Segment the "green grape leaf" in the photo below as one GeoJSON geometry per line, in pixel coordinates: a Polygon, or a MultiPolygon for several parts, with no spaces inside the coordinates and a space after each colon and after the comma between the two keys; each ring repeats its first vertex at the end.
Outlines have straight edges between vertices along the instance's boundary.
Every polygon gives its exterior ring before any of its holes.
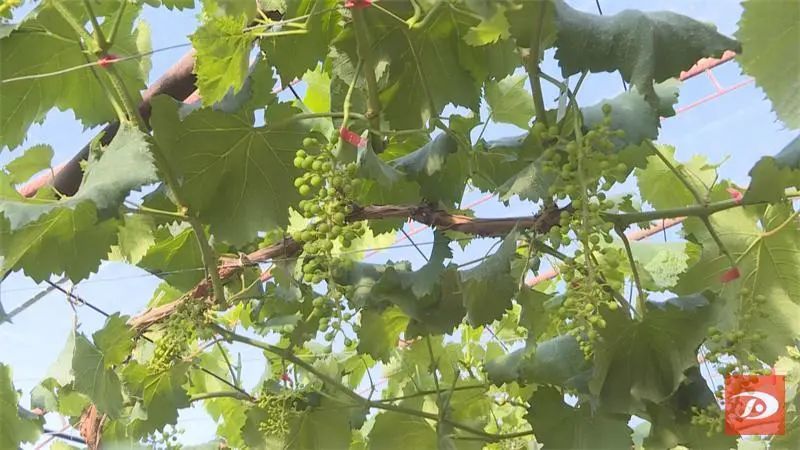
{"type": "Polygon", "coordinates": [[[267,122],[276,126],[254,127],[252,114],[228,114],[206,109],[194,112],[182,121],[178,119],[176,102],[160,96],[153,100],[153,113],[151,120],[156,142],[166,154],[169,164],[180,181],[182,192],[189,207],[205,222],[210,224],[211,232],[220,239],[236,244],[251,241],[259,231],[288,225],[288,209],[300,199],[292,181],[300,172],[292,163],[296,150],[300,148],[305,134],[300,126],[291,120],[291,115],[298,111],[273,104],[266,110],[267,122]],[[276,123],[287,119],[292,123],[283,125],[276,123]]]}
{"type": "Polygon", "coordinates": [[[98,215],[94,205],[89,202],[82,202],[73,209],[65,208],[56,209],[14,232],[10,231],[7,220],[0,219],[0,255],[2,255],[2,274],[21,269],[28,276],[38,282],[44,281],[54,274],[66,274],[74,283],[84,279],[98,269],[101,260],[106,257],[117,238],[117,221],[113,219],[98,221],[98,215]]]}
{"type": "Polygon", "coordinates": [[[533,428],[537,441],[547,448],[557,450],[625,449],[631,447],[631,431],[627,424],[628,420],[627,416],[594,413],[589,405],[582,405],[576,409],[563,402],[563,394],[554,388],[548,387],[539,387],[529,401],[530,405],[526,418],[533,428]]]}
{"type": "Polygon", "coordinates": [[[388,411],[378,414],[369,436],[368,450],[394,450],[400,448],[410,448],[422,450],[434,450],[438,448],[436,431],[425,419],[418,417],[388,411]]]}
{"type": "Polygon", "coordinates": [[[458,141],[449,134],[442,133],[418,149],[401,157],[392,160],[388,163],[403,172],[420,185],[422,194],[425,199],[433,202],[442,201],[454,205],[462,199],[469,171],[466,152],[459,151],[458,141]]]}
{"type": "Polygon", "coordinates": [[[154,7],[158,7],[163,6],[170,10],[176,9],[180,10],[187,9],[193,9],[195,4],[194,0],[144,0],[144,2],[150,6],[154,7]]]}
{"type": "Polygon", "coordinates": [[[186,381],[188,364],[182,363],[162,372],[151,373],[146,366],[136,363],[129,363],[123,371],[124,379],[132,394],[141,399],[146,415],[143,417],[132,420],[131,425],[136,431],[138,435],[144,435],[160,429],[167,425],[176,425],[178,416],[178,410],[190,406],[189,397],[182,386],[186,381]]]}
{"type": "Polygon", "coordinates": [[[18,403],[18,394],[13,385],[11,368],[4,364],[0,364],[0,448],[9,449],[17,449],[21,443],[26,442],[32,443],[36,441],[40,434],[41,430],[41,424],[34,420],[28,418],[20,417],[18,403]]]}
{"type": "Polygon", "coordinates": [[[348,405],[335,399],[323,398],[320,403],[319,408],[313,408],[294,422],[289,430],[287,440],[291,443],[291,447],[300,450],[324,450],[332,448],[347,448],[351,438],[351,427],[349,414],[342,412],[347,410],[348,405]]]}
{"type": "Polygon", "coordinates": [[[662,243],[644,242],[630,242],[631,249],[639,269],[643,285],[647,290],[665,290],[674,286],[679,280],[679,276],[696,263],[699,258],[701,250],[698,246],[689,242],[666,242],[662,243]]]}
{"type": "Polygon", "coordinates": [[[518,287],[518,281],[511,273],[511,260],[515,257],[517,233],[513,232],[505,237],[497,251],[475,267],[461,272],[461,287],[464,297],[464,307],[466,308],[468,321],[473,326],[486,325],[501,317],[505,311],[512,307],[511,300],[518,287]]]}
{"type": "MultiPolygon", "coordinates": [[[[0,77],[4,82],[0,84],[0,96],[3,100],[3,106],[0,110],[0,148],[7,146],[12,149],[21,144],[30,125],[42,122],[47,112],[54,108],[62,110],[71,109],[86,128],[115,119],[116,115],[106,91],[98,80],[107,77],[102,72],[96,78],[92,68],[85,67],[54,76],[29,78],[25,77],[67,69],[87,64],[86,55],[77,41],[74,31],[48,1],[39,5],[14,29],[6,36],[0,39],[0,77]]],[[[109,52],[121,57],[137,55],[150,51],[149,31],[142,21],[136,30],[133,24],[139,13],[139,7],[129,5],[122,17],[116,39],[109,52]]],[[[149,70],[149,56],[143,56],[131,61],[119,63],[115,65],[131,98],[138,99],[147,79],[149,70]]],[[[119,7],[119,1],[108,1],[94,7],[96,15],[107,18],[101,25],[106,35],[110,35],[113,19],[119,7]]],[[[84,8],[71,8],[80,22],[88,21],[84,8]]]]}
{"type": "Polygon", "coordinates": [[[398,307],[393,306],[381,311],[376,311],[372,309],[364,309],[361,313],[361,328],[358,334],[359,339],[358,352],[369,355],[376,360],[387,362],[396,348],[401,334],[408,324],[409,318],[398,307]]]}
{"type": "Polygon", "coordinates": [[[73,385],[75,390],[89,397],[101,413],[106,414],[113,418],[117,418],[123,406],[122,385],[118,376],[113,370],[108,369],[103,352],[93,344],[83,334],[76,334],[75,339],[75,346],[72,361],[72,372],[74,376],[73,385]]]}
{"type": "Polygon", "coordinates": [[[626,10],[612,16],[602,16],[586,13],[573,9],[562,0],[555,0],[558,33],[556,57],[565,77],[587,70],[591,72],[604,72],[619,71],[625,81],[631,83],[653,104],[658,101],[652,85],[678,76],[681,71],[687,70],[703,57],[720,57],[726,50],[741,51],[740,45],[734,40],[718,33],[715,27],[672,12],[646,12],[626,10]]]}
{"type": "Polygon", "coordinates": [[[133,349],[134,344],[135,332],[131,327],[127,325],[128,316],[120,316],[118,312],[107,318],[104,327],[93,334],[93,340],[97,348],[103,354],[103,364],[104,368],[108,369],[123,362],[130,354],[133,349]]]}
{"type": "Polygon", "coordinates": [[[137,264],[148,251],[148,250],[155,242],[155,218],[151,216],[138,214],[132,214],[130,215],[125,215],[123,224],[119,227],[118,234],[118,242],[116,246],[112,248],[112,257],[109,259],[118,259],[133,264],[137,264]]]}
{"type": "Polygon", "coordinates": [[[791,141],[775,156],[762,157],[750,171],[751,181],[742,201],[749,202],[775,202],[784,197],[786,188],[793,187],[800,189],[800,135],[791,141]]]}
{"type": "Polygon", "coordinates": [[[527,129],[531,120],[535,114],[533,100],[529,92],[525,88],[527,76],[521,74],[509,76],[499,81],[490,81],[485,84],[485,98],[490,110],[490,118],[496,122],[513,124],[523,129],[527,129]]]}
{"type": "Polygon", "coordinates": [[[625,413],[644,406],[644,401],[660,403],[674,393],[684,379],[684,371],[697,364],[696,351],[705,338],[708,327],[712,325],[716,317],[707,299],[699,294],[671,299],[660,303],[648,302],[644,320],[635,321],[620,313],[607,314],[607,327],[599,332],[603,339],[595,348],[594,373],[589,385],[592,392],[600,397],[605,411],[625,413]]]}
{"type": "Polygon", "coordinates": [[[50,167],[53,155],[53,149],[48,145],[40,144],[27,149],[24,154],[8,163],[5,167],[6,172],[8,173],[11,183],[15,184],[24,182],[31,178],[35,174],[40,171],[50,167]]]}
{"type": "MultiPolygon", "coordinates": [[[[657,155],[647,156],[647,167],[635,171],[642,199],[659,209],[673,208],[694,205],[697,201],[689,190],[683,184],[671,169],[657,155]]],[[[685,163],[678,163],[674,158],[675,148],[670,146],[657,146],[659,150],[693,187],[697,191],[702,195],[707,194],[717,179],[716,167],[712,165],[702,156],[695,156],[685,163]]]]}
{"type": "Polygon", "coordinates": [[[196,235],[191,228],[187,227],[177,232],[174,236],[165,231],[166,236],[159,237],[154,245],[149,248],[139,263],[140,266],[157,275],[166,281],[172,286],[182,291],[191,290],[204,276],[202,257],[196,235]]]}
{"type": "Polygon", "coordinates": [[[736,437],[722,433],[715,432],[708,436],[708,427],[692,424],[693,408],[703,409],[710,406],[715,408],[717,404],[714,394],[709,388],[698,367],[692,367],[685,372],[686,379],[672,396],[660,404],[648,404],[647,413],[652,424],[649,434],[644,441],[645,448],[649,450],[668,450],[680,445],[694,449],[730,449],[735,445],[736,437]]]}
{"type": "Polygon", "coordinates": [[[510,27],[510,33],[519,47],[529,48],[533,39],[538,39],[540,50],[539,59],[541,59],[543,51],[552,46],[555,41],[557,32],[556,13],[554,2],[550,0],[543,1],[522,1],[519,5],[506,9],[506,14],[510,27]]]}
{"type": "MultiPolygon", "coordinates": [[[[672,290],[677,293],[696,292],[701,289],[720,291],[722,309],[726,312],[717,325],[723,331],[737,328],[740,319],[735,316],[742,309],[754,309],[752,317],[747,320],[746,330],[748,334],[761,333],[766,337],[757,340],[753,345],[753,352],[764,361],[772,361],[785,352],[786,345],[791,345],[800,333],[800,323],[793,318],[800,317],[800,280],[795,274],[800,262],[800,230],[793,218],[791,204],[778,204],[769,206],[760,214],[754,209],[735,208],[714,214],[709,219],[720,238],[737,263],[740,278],[736,282],[739,288],[747,288],[748,292],[740,294],[740,289],[731,288],[721,282],[720,277],[731,268],[729,260],[719,252],[713,240],[699,220],[687,220],[684,224],[686,233],[703,246],[700,260],[681,276],[679,283],[672,290]]],[[[714,193],[711,201],[729,198],[722,185],[714,193]]]]}
{"type": "Polygon", "coordinates": [[[249,58],[256,34],[254,31],[245,31],[248,21],[247,17],[243,15],[236,16],[204,14],[204,20],[191,37],[193,47],[196,51],[194,70],[197,76],[197,86],[200,92],[203,105],[212,105],[222,100],[229,91],[236,93],[242,88],[248,74],[249,58]]]}
{"type": "Polygon", "coordinates": [[[800,128],[800,101],[796,94],[800,89],[800,80],[796,75],[800,70],[800,62],[795,58],[787,58],[786,55],[796,54],[800,49],[796,39],[784,37],[800,34],[800,5],[792,1],[776,2],[765,0],[747,0],[742,3],[743,10],[736,36],[742,43],[744,51],[736,57],[745,73],[755,78],[756,84],[762,88],[771,102],[777,117],[789,127],[795,129],[800,128]]]}
{"type": "Polygon", "coordinates": [[[45,202],[30,200],[23,200],[16,192],[9,195],[0,194],[0,211],[8,219],[12,232],[39,219],[45,214],[63,209],[73,208],[85,202],[91,202],[99,213],[104,214],[117,208],[131,191],[158,179],[146,135],[130,125],[123,125],[111,143],[107,146],[98,159],[90,161],[83,183],[74,196],[59,201],[45,202]]]}
{"type": "Polygon", "coordinates": [[[499,40],[506,40],[510,35],[510,25],[508,20],[505,15],[505,8],[499,6],[493,15],[488,18],[484,18],[479,24],[470,28],[468,32],[464,35],[464,41],[471,46],[481,46],[497,42],[499,40]]]}
{"type": "Polygon", "coordinates": [[[576,339],[571,336],[563,335],[537,343],[529,343],[526,347],[490,360],[486,362],[486,370],[488,379],[496,385],[516,381],[526,384],[530,383],[545,384],[585,389],[586,380],[590,372],[590,366],[579,347],[576,339]]]}
{"type": "Polygon", "coordinates": [[[340,32],[340,16],[337,0],[288,0],[282,19],[286,20],[306,15],[311,15],[305,20],[306,32],[302,34],[297,34],[262,38],[261,48],[265,55],[268,62],[275,67],[280,77],[282,85],[287,86],[296,78],[301,78],[306,71],[315,69],[319,63],[324,60],[333,39],[340,32]]]}
{"type": "Polygon", "coordinates": [[[656,108],[652,105],[635,89],[631,89],[620,94],[613,98],[604,100],[594,105],[581,108],[584,121],[585,128],[589,129],[602,123],[604,116],[602,109],[603,105],[608,104],[611,108],[611,129],[624,131],[624,136],[611,138],[618,151],[622,152],[622,156],[626,156],[626,151],[636,153],[632,161],[637,166],[644,166],[644,157],[650,152],[643,152],[630,146],[638,146],[646,140],[656,140],[659,134],[660,126],[662,118],[674,116],[675,112],[673,108],[678,101],[679,83],[673,79],[654,85],[654,91],[657,98],[656,108]]]}

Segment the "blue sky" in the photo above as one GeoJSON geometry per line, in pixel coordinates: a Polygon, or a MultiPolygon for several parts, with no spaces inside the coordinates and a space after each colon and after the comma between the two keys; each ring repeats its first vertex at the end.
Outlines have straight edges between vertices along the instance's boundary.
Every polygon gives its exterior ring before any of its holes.
{"type": "MultiPolygon", "coordinates": [[[[752,83],[664,122],[659,141],[677,147],[677,158],[685,160],[695,154],[705,155],[712,163],[727,160],[720,170],[722,176],[744,185],[748,183],[747,171],[759,157],[777,153],[794,135],[777,122],[762,92],[752,83]]],[[[13,367],[15,385],[24,392],[23,404],[27,404],[29,390],[47,374],[48,368],[60,351],[76,317],[82,331],[89,333],[102,326],[103,318],[85,307],[77,307],[77,317],[62,295],[53,293],[17,317],[13,325],[0,324],[0,361],[13,367]]],[[[143,309],[160,280],[138,269],[115,263],[104,263],[98,273],[76,286],[75,292],[106,311],[133,314],[143,309]]],[[[631,0],[600,0],[605,14],[612,14],[626,8],[651,10],[668,9],[717,25],[721,32],[732,36],[742,10],[737,0],[655,0],[646,2],[631,0]]],[[[3,151],[0,155],[0,164],[17,156],[28,146],[45,142],[54,147],[56,163],[67,159],[95,134],[96,130],[82,130],[70,112],[51,112],[43,125],[31,127],[25,145],[13,152],[3,151]]],[[[172,12],[146,8],[143,18],[151,25],[154,49],[188,42],[187,37],[197,25],[194,11],[172,12]]],[[[579,93],[581,104],[593,104],[606,97],[613,97],[623,89],[618,74],[590,75],[579,93]]],[[[43,288],[15,273],[0,285],[0,299],[7,312],[43,288]]],[[[213,438],[214,428],[201,410],[192,408],[181,415],[185,441],[195,443],[213,438]]],[[[679,108],[713,92],[713,87],[706,76],[698,76],[682,85],[679,108]]],[[[532,209],[517,202],[507,209],[493,200],[476,207],[478,217],[530,214],[532,209]]],[[[156,78],[187,49],[177,49],[154,54],[151,81],[156,78]]],[[[728,63],[714,70],[715,75],[723,86],[730,86],[745,79],[736,63],[728,63]]],[[[244,372],[251,383],[257,380],[263,367],[259,352],[244,349],[242,359],[252,367],[244,372]]],[[[456,262],[463,262],[482,255],[492,241],[483,240],[455,253],[456,262]]],[[[371,259],[375,262],[388,258],[410,260],[416,265],[423,261],[413,248],[381,253],[371,259]]],[[[513,126],[491,124],[486,131],[486,138],[522,133],[513,126]]],[[[569,0],[573,6],[586,11],[596,12],[595,0],[569,0]]],[[[561,75],[551,56],[542,68],[552,75],[561,75]]],[[[464,205],[480,197],[480,192],[466,194],[464,205]]],[[[414,239],[419,242],[430,241],[430,233],[422,233],[414,239]]],[[[546,88],[546,100],[555,99],[555,89],[546,88]]]]}

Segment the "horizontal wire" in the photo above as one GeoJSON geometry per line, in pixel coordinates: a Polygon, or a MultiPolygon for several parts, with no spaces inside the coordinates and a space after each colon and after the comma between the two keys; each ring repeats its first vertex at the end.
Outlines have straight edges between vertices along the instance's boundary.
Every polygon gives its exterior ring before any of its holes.
{"type": "Polygon", "coordinates": [[[45,78],[60,75],[85,68],[102,65],[114,64],[140,58],[162,52],[191,46],[191,43],[185,43],[181,44],[177,44],[149,51],[118,58],[102,62],[100,60],[78,65],[55,71],[9,78],[0,81],[0,84],[36,79],[45,78]]]}

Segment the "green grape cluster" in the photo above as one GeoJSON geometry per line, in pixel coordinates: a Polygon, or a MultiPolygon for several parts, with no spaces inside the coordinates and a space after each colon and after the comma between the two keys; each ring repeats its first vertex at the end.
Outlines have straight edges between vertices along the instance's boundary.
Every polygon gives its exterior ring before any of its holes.
{"type": "Polygon", "coordinates": [[[739,324],[734,328],[723,331],[716,327],[709,328],[707,345],[710,350],[706,358],[709,362],[718,364],[718,371],[724,375],[735,373],[770,373],[770,368],[764,368],[752,350],[755,345],[767,338],[765,333],[752,330],[752,320],[757,317],[767,317],[765,310],[766,296],[759,294],[752,297],[750,289],[745,287],[739,291],[740,299],[739,324]]]}
{"type": "Polygon", "coordinates": [[[337,162],[333,152],[335,141],[323,147],[315,138],[306,138],[303,142],[304,149],[297,150],[293,165],[306,171],[303,175],[295,179],[294,184],[300,194],[306,198],[300,202],[301,214],[312,222],[308,228],[293,233],[292,238],[303,244],[303,281],[309,283],[317,283],[330,278],[331,254],[336,240],[341,240],[343,248],[348,248],[354,240],[363,234],[364,226],[362,222],[350,223],[346,221],[348,215],[353,211],[352,198],[361,181],[355,178],[358,166],[354,163],[344,164],[337,162]]]}
{"type": "Polygon", "coordinates": [[[724,424],[724,414],[721,408],[715,404],[712,404],[704,408],[700,408],[696,406],[692,406],[692,414],[691,423],[696,426],[706,428],[706,435],[709,437],[723,432],[724,424]]]}
{"type": "Polygon", "coordinates": [[[600,314],[600,307],[604,305],[613,311],[619,307],[609,292],[613,288],[606,280],[596,258],[602,254],[604,264],[611,270],[616,270],[620,263],[618,250],[607,246],[613,242],[612,232],[614,225],[603,218],[603,212],[613,207],[614,203],[607,198],[606,192],[617,182],[624,181],[628,173],[628,168],[616,154],[613,139],[624,135],[622,130],[611,130],[611,105],[603,105],[604,119],[579,139],[567,139],[561,136],[555,126],[547,128],[538,122],[532,129],[542,142],[551,143],[543,154],[543,172],[553,177],[548,193],[556,200],[570,200],[570,207],[562,211],[559,222],[548,231],[547,238],[553,247],[557,248],[577,242],[579,246],[572,258],[567,259],[561,271],[562,277],[567,283],[565,298],[555,319],[568,326],[567,332],[576,336],[586,357],[590,357],[600,329],[605,328],[605,320],[600,314]]]}
{"type": "Polygon", "coordinates": [[[148,364],[148,368],[151,372],[156,373],[169,369],[176,361],[186,356],[191,346],[197,339],[205,337],[208,333],[206,329],[208,322],[207,312],[209,307],[202,301],[184,301],[178,305],[175,311],[165,324],[161,338],[157,341],[153,356],[148,364]]]}
{"type": "Polygon", "coordinates": [[[258,400],[258,406],[266,412],[266,419],[259,424],[259,430],[267,435],[282,438],[288,435],[292,421],[301,415],[303,411],[301,406],[304,402],[304,392],[288,389],[275,392],[264,391],[258,400]]]}

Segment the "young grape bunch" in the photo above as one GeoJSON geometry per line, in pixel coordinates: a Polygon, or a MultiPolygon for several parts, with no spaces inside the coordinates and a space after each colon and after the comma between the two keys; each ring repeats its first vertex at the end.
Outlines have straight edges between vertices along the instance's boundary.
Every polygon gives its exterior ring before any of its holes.
{"type": "Polygon", "coordinates": [[[207,333],[206,326],[208,322],[206,315],[208,309],[206,304],[201,301],[184,301],[178,305],[175,311],[164,325],[163,336],[158,340],[152,357],[148,363],[148,369],[153,373],[163,372],[173,366],[176,361],[185,357],[191,346],[197,339],[205,337],[207,333]]]}
{"type": "Polygon", "coordinates": [[[303,410],[299,407],[303,401],[303,393],[288,389],[275,392],[264,391],[258,400],[257,404],[265,413],[265,418],[259,424],[259,430],[268,436],[280,438],[287,436],[290,430],[291,422],[302,414],[303,410]]]}
{"type": "Polygon", "coordinates": [[[602,109],[605,118],[586,133],[567,138],[561,135],[556,125],[547,129],[539,122],[533,128],[533,132],[541,142],[549,144],[543,155],[543,172],[553,178],[548,192],[553,198],[551,202],[569,200],[570,206],[562,211],[559,223],[548,230],[547,239],[555,249],[575,243],[579,246],[572,257],[565,260],[560,272],[567,286],[563,301],[556,315],[560,330],[565,328],[578,339],[581,348],[587,358],[591,357],[594,345],[607,322],[601,315],[601,305],[614,312],[620,306],[610,294],[612,287],[604,273],[605,268],[598,263],[599,256],[610,271],[619,268],[619,251],[609,246],[613,241],[612,232],[615,226],[604,218],[603,212],[614,207],[614,203],[608,199],[606,193],[615,183],[624,181],[628,173],[628,167],[618,157],[613,139],[623,136],[622,130],[611,130],[611,106],[606,104],[602,109]]]}
{"type": "MultiPolygon", "coordinates": [[[[336,140],[324,145],[312,137],[303,140],[303,149],[296,151],[294,166],[305,170],[304,174],[294,180],[294,185],[304,198],[299,205],[302,214],[310,223],[304,230],[292,232],[292,238],[304,245],[300,260],[303,282],[314,284],[326,281],[328,289],[327,295],[315,298],[313,317],[318,320],[318,329],[327,341],[332,341],[342,330],[342,324],[351,318],[353,314],[345,312],[343,302],[345,288],[334,281],[336,268],[345,263],[333,256],[334,244],[339,241],[341,250],[346,251],[356,239],[362,236],[365,230],[364,222],[350,222],[346,219],[353,211],[354,197],[362,181],[356,177],[358,167],[356,163],[343,163],[337,160],[333,152],[336,140]]],[[[345,339],[345,345],[352,344],[349,339],[345,339]]]]}

